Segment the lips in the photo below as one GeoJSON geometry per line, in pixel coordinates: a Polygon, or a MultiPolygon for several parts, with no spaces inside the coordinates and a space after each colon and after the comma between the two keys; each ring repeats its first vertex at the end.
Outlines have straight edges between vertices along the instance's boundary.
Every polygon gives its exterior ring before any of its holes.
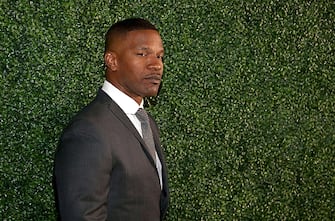
{"type": "Polygon", "coordinates": [[[144,78],[146,80],[153,84],[160,84],[161,80],[161,76],[156,74],[152,75],[149,75],[144,78]]]}

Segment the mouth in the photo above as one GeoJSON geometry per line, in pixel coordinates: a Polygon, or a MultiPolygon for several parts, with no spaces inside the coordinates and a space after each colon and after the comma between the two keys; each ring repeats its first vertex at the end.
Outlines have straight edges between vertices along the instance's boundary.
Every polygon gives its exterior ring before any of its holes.
{"type": "Polygon", "coordinates": [[[150,75],[144,78],[145,80],[153,84],[157,85],[161,83],[161,76],[156,74],[154,75],[150,75]]]}

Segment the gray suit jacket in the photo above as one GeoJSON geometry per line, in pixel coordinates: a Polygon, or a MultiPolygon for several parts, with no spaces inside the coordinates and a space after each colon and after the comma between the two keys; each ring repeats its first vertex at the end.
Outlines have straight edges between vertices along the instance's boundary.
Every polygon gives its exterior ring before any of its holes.
{"type": "Polygon", "coordinates": [[[55,185],[59,211],[61,220],[67,220],[71,221],[82,220],[136,221],[157,221],[162,220],[167,209],[169,196],[166,166],[159,139],[159,130],[153,119],[149,116],[158,155],[162,163],[163,183],[163,189],[161,190],[157,171],[153,160],[148,152],[144,142],[140,135],[127,116],[113,100],[100,89],[95,99],[76,115],[67,128],[63,132],[55,158],[55,185]]]}

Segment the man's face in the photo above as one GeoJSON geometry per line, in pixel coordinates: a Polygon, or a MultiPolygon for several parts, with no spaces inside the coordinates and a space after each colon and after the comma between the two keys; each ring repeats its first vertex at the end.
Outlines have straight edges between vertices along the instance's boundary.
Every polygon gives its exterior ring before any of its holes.
{"type": "Polygon", "coordinates": [[[164,51],[162,41],[158,32],[154,30],[134,30],[136,31],[131,31],[126,34],[125,38],[119,40],[119,45],[114,49],[115,61],[115,71],[111,74],[112,78],[112,83],[122,91],[139,103],[142,99],[144,97],[156,96],[158,92],[162,77],[163,71],[163,59],[164,51]]]}

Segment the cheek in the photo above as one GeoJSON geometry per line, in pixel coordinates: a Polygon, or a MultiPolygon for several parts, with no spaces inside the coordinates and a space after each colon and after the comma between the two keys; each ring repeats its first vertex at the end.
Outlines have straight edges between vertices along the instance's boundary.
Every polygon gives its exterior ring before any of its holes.
{"type": "Polygon", "coordinates": [[[133,70],[134,68],[135,72],[136,70],[140,71],[141,68],[145,67],[145,61],[142,57],[141,59],[136,58],[138,59],[134,58],[136,59],[129,60],[129,66],[131,66],[133,70]]]}
{"type": "Polygon", "coordinates": [[[119,62],[119,69],[121,73],[124,77],[132,80],[136,80],[136,78],[140,79],[140,78],[145,72],[146,62],[144,57],[133,56],[127,55],[128,56],[124,56],[119,62]]]}
{"type": "Polygon", "coordinates": [[[141,77],[145,72],[145,67],[146,67],[144,63],[145,62],[139,62],[133,61],[128,63],[128,70],[131,75],[133,75],[134,78],[136,78],[140,79],[141,77]]]}

